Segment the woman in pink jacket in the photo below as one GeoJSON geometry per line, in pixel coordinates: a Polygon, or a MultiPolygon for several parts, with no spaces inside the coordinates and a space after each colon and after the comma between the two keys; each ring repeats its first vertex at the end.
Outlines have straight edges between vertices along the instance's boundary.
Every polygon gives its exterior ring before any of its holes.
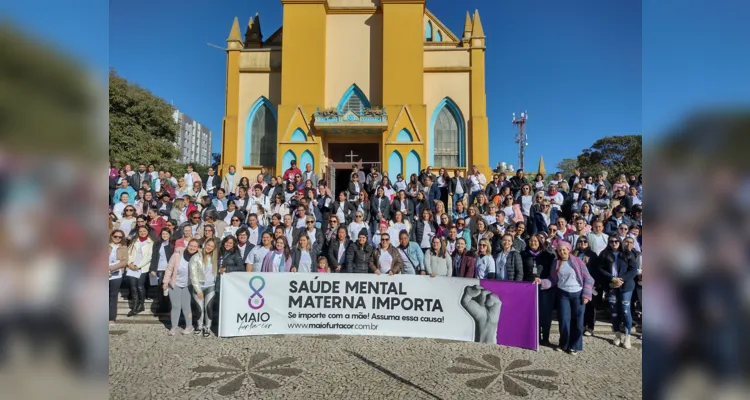
{"type": "Polygon", "coordinates": [[[168,335],[173,337],[177,331],[181,311],[186,321],[186,327],[182,333],[187,334],[193,331],[192,322],[190,283],[189,263],[192,256],[196,254],[199,250],[199,242],[194,239],[189,241],[187,248],[181,247],[175,248],[174,252],[168,263],[163,280],[162,290],[167,291],[171,304],[171,326],[168,335]]]}

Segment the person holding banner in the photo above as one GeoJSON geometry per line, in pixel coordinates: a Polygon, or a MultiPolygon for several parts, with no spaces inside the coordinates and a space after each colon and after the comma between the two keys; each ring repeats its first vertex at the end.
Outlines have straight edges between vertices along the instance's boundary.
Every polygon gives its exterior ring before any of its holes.
{"type": "Polygon", "coordinates": [[[376,275],[385,274],[392,275],[401,273],[402,267],[402,261],[398,252],[390,243],[390,236],[387,232],[381,235],[379,248],[374,250],[370,264],[370,268],[376,275]]]}
{"type": "Polygon", "coordinates": [[[476,278],[481,279],[495,279],[496,269],[495,261],[491,255],[491,246],[489,241],[486,237],[478,241],[478,248],[476,266],[476,278]]]}
{"type": "Polygon", "coordinates": [[[349,245],[346,251],[346,271],[349,273],[370,273],[370,263],[372,259],[373,248],[368,242],[368,237],[367,228],[362,228],[357,237],[357,241],[349,245]]]}
{"type": "Polygon", "coordinates": [[[576,355],[578,351],[583,351],[583,343],[584,307],[592,299],[593,280],[584,262],[579,258],[571,255],[572,245],[565,241],[557,241],[557,260],[548,279],[538,279],[534,281],[541,284],[543,289],[548,289],[556,286],[556,297],[559,305],[558,316],[560,331],[560,341],[556,351],[565,351],[572,355],[576,355]]]}
{"type": "Polygon", "coordinates": [[[425,265],[426,273],[432,277],[441,276],[450,277],[452,269],[452,262],[450,254],[446,250],[444,241],[437,237],[432,237],[432,248],[425,253],[425,265]]]}
{"type": "MultiPolygon", "coordinates": [[[[328,246],[328,262],[332,270],[338,273],[346,269],[346,253],[347,249],[352,242],[347,237],[346,227],[338,226],[333,240],[331,240],[328,246]]],[[[335,216],[331,216],[331,219],[335,219],[335,216]]]]}
{"type": "Polygon", "coordinates": [[[290,272],[292,267],[292,259],[289,247],[287,244],[286,237],[282,236],[283,237],[277,237],[274,241],[273,250],[269,251],[267,255],[264,258],[262,263],[261,272],[290,272]]]}

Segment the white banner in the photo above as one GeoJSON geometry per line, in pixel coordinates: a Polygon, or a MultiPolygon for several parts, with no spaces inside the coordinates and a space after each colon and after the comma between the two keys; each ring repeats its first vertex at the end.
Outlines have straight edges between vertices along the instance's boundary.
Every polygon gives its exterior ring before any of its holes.
{"type": "Polygon", "coordinates": [[[536,349],[538,336],[536,305],[536,285],[527,283],[403,275],[271,273],[230,273],[222,276],[220,299],[219,337],[279,334],[340,334],[421,337],[493,343],[536,349]],[[504,303],[509,307],[502,316],[504,303]]]}

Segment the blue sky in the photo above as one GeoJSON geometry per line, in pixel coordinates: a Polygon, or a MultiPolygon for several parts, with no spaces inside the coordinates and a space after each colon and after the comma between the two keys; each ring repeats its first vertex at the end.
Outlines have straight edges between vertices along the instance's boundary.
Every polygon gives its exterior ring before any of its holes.
{"type": "MultiPolygon", "coordinates": [[[[640,1],[554,0],[453,1],[428,0],[428,8],[452,30],[461,33],[465,11],[479,8],[487,38],[487,97],[490,122],[491,162],[503,161],[518,164],[510,113],[528,109],[531,117],[528,126],[527,168],[535,170],[538,157],[543,154],[548,171],[562,158],[573,157],[602,136],[642,132],[647,136],[655,136],[698,105],[748,102],[750,83],[745,72],[750,70],[750,53],[745,42],[750,33],[750,25],[741,19],[750,12],[749,2],[692,0],[647,2],[642,11],[640,1]]],[[[32,0],[0,4],[0,12],[38,36],[43,35],[105,75],[109,64],[125,77],[156,93],[214,131],[214,150],[219,149],[221,120],[224,110],[225,52],[208,46],[207,42],[223,46],[234,16],[238,16],[243,27],[249,17],[259,11],[265,37],[280,26],[282,8],[278,0],[204,2],[196,0],[122,1],[80,0],[76,1],[32,0]]]]}

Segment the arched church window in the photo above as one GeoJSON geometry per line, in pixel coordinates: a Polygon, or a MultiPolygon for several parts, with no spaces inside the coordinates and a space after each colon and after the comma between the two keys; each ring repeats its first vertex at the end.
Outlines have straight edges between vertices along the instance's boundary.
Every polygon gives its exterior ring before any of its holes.
{"type": "Polygon", "coordinates": [[[275,165],[276,161],[276,146],[277,124],[276,119],[269,105],[264,102],[260,107],[256,109],[252,118],[251,131],[250,165],[257,166],[262,166],[275,165]]]}
{"type": "Polygon", "coordinates": [[[426,25],[425,32],[425,41],[430,42],[433,40],[433,27],[431,21],[428,21],[426,25]]]}
{"type": "Polygon", "coordinates": [[[451,112],[448,107],[443,107],[438,114],[434,129],[435,138],[434,159],[434,165],[437,167],[454,167],[459,166],[459,129],[456,117],[451,112]]]}

